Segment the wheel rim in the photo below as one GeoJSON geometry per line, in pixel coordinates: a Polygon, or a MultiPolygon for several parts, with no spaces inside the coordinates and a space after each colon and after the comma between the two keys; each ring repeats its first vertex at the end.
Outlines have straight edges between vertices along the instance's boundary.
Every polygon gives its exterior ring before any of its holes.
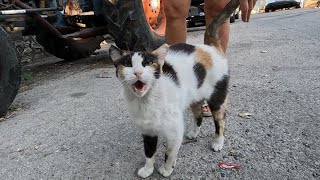
{"type": "Polygon", "coordinates": [[[157,35],[164,36],[165,32],[166,23],[166,19],[164,11],[164,0],[142,0],[143,7],[145,16],[150,28],[153,32],[154,31],[157,35]]]}

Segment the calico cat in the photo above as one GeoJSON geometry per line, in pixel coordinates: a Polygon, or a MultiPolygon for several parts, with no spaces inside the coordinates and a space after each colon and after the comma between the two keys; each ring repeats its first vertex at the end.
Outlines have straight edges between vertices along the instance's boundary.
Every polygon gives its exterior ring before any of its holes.
{"type": "Polygon", "coordinates": [[[111,46],[109,52],[116,68],[116,76],[120,81],[124,88],[124,96],[128,106],[128,110],[137,126],[141,132],[143,137],[146,160],[145,165],[138,171],[138,175],[143,178],[150,176],[154,170],[155,154],[157,146],[157,141],[159,136],[163,137],[166,141],[165,162],[159,169],[160,174],[167,177],[171,174],[176,163],[178,152],[183,140],[184,128],[183,114],[188,107],[191,107],[194,118],[190,132],[187,133],[187,138],[192,139],[196,138],[199,133],[203,117],[202,112],[202,104],[206,99],[212,112],[216,130],[214,139],[211,146],[214,151],[218,151],[222,149],[224,141],[224,123],[226,108],[226,99],[229,79],[228,70],[228,64],[216,35],[217,29],[222,22],[230,16],[230,15],[239,4],[237,0],[233,0],[226,7],[217,17],[213,26],[207,28],[206,36],[208,45],[193,45],[181,43],[169,46],[165,44],[153,52],[126,52],[122,51],[115,46],[111,46]]]}

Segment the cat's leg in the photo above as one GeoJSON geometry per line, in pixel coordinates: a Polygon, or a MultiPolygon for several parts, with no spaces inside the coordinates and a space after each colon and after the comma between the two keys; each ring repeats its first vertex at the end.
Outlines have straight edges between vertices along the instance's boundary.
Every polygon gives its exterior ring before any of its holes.
{"type": "Polygon", "coordinates": [[[190,139],[195,139],[199,133],[200,131],[200,127],[202,123],[203,117],[202,110],[202,106],[203,102],[199,102],[201,103],[195,103],[191,105],[191,109],[194,117],[192,123],[190,130],[187,135],[187,138],[190,139]]]}
{"type": "Polygon", "coordinates": [[[212,112],[213,119],[214,119],[215,126],[216,132],[215,130],[215,135],[211,148],[215,151],[219,151],[222,149],[224,142],[224,135],[225,119],[227,107],[227,93],[229,78],[229,76],[224,76],[224,78],[218,82],[217,83],[215,87],[215,89],[208,102],[210,108],[212,112]]]}
{"type": "Polygon", "coordinates": [[[138,175],[142,178],[146,178],[152,174],[154,170],[155,154],[157,146],[157,142],[158,138],[157,136],[153,136],[143,135],[144,147],[146,159],[146,163],[145,163],[144,167],[143,167],[138,171],[138,175]]]}
{"type": "Polygon", "coordinates": [[[177,156],[183,140],[183,119],[182,122],[177,129],[177,131],[175,132],[171,132],[165,137],[166,141],[165,161],[165,163],[159,168],[159,172],[162,176],[167,177],[171,175],[176,164],[177,156]]]}
{"type": "Polygon", "coordinates": [[[215,134],[211,148],[215,151],[219,151],[223,148],[224,140],[225,119],[226,115],[227,105],[226,99],[224,103],[220,105],[219,109],[213,108],[212,107],[209,102],[209,107],[214,110],[212,110],[212,115],[214,120],[215,126],[215,134]]]}

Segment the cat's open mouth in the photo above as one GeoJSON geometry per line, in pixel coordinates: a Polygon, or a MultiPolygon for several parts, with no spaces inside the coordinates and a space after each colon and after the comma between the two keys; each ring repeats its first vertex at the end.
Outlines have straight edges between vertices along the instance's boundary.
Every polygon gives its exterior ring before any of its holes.
{"type": "Polygon", "coordinates": [[[146,84],[142,82],[139,80],[131,86],[133,86],[133,88],[134,92],[139,93],[140,93],[146,90],[146,84]]]}

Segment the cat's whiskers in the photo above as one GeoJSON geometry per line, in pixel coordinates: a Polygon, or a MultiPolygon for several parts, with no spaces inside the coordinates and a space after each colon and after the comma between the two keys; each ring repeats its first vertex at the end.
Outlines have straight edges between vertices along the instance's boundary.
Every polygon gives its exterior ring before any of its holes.
{"type": "Polygon", "coordinates": [[[123,92],[121,93],[119,93],[122,98],[123,98],[123,94],[124,90],[125,90],[125,86],[121,84],[120,84],[114,89],[118,92],[123,92]]]}
{"type": "Polygon", "coordinates": [[[129,87],[129,85],[126,80],[122,80],[118,81],[121,83],[116,87],[117,92],[118,91],[120,90],[124,92],[124,90],[130,90],[129,87]]]}

